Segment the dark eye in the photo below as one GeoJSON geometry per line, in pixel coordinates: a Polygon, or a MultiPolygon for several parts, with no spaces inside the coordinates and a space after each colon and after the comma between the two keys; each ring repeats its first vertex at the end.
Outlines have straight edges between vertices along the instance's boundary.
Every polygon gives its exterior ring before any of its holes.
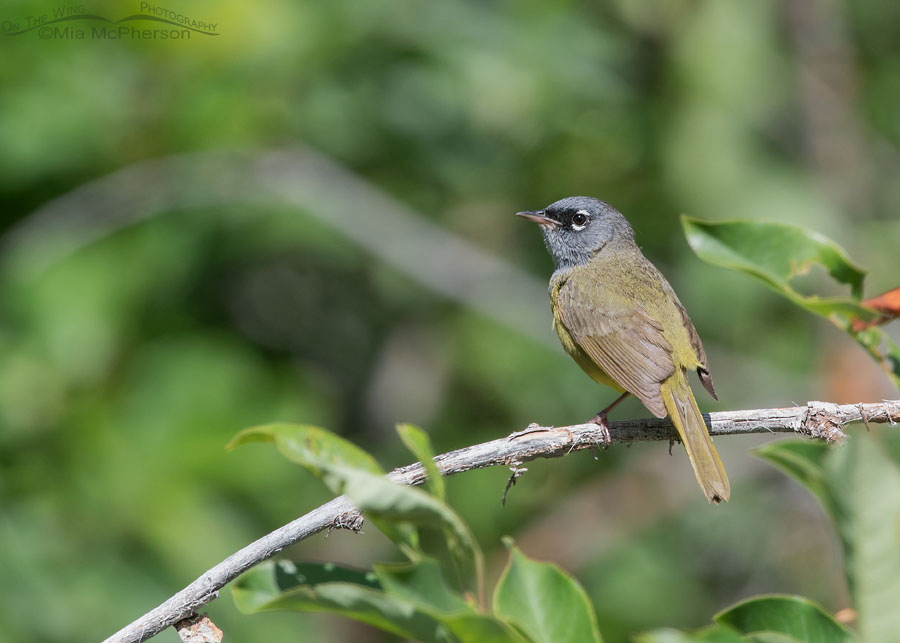
{"type": "Polygon", "coordinates": [[[577,226],[584,226],[587,222],[588,218],[584,213],[578,212],[573,215],[572,219],[572,223],[577,226]]]}

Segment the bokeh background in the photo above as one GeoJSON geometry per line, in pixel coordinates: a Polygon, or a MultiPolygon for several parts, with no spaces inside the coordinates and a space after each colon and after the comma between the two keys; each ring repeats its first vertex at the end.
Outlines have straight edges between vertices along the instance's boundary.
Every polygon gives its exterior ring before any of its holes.
{"type": "MultiPolygon", "coordinates": [[[[227,440],[245,426],[279,420],[320,424],[369,449],[388,467],[410,461],[392,429],[397,420],[421,424],[441,451],[505,435],[534,421],[560,425],[585,420],[613,398],[565,357],[551,331],[545,286],[552,267],[535,228],[512,215],[576,193],[602,197],[630,217],[644,251],[669,276],[705,341],[721,403],[697,396],[703,410],[782,406],[817,399],[851,403],[895,396],[886,378],[847,337],[742,275],[703,264],[688,250],[677,217],[766,219],[805,225],[835,238],[869,271],[868,296],[897,286],[900,191],[900,3],[875,2],[694,0],[585,2],[318,2],[189,0],[167,8],[215,24],[218,35],[163,42],[0,34],[0,641],[100,640],[168,597],[226,555],[328,499],[320,485],[263,445],[225,452],[227,440]]],[[[452,502],[475,529],[496,575],[505,558],[499,537],[510,533],[532,557],[554,560],[581,579],[593,600],[607,641],[657,626],[696,627],[737,598],[770,591],[802,593],[837,611],[848,603],[835,536],[817,504],[802,489],[751,455],[760,437],[719,440],[734,492],[727,507],[707,507],[682,451],[655,443],[532,463],[501,510],[507,470],[476,471],[448,481],[452,502]]],[[[324,616],[292,614],[239,615],[226,592],[208,610],[233,641],[389,641],[366,627],[324,616]]],[[[293,557],[364,565],[396,555],[371,527],[363,535],[323,534],[290,550],[293,557]]],[[[18,23],[65,6],[38,0],[7,0],[0,21],[18,23]]],[[[139,3],[85,3],[85,12],[117,20],[140,10],[139,3]]],[[[632,400],[617,412],[620,419],[648,413],[632,400]]],[[[810,292],[828,287],[815,271],[800,286],[810,292]]]]}

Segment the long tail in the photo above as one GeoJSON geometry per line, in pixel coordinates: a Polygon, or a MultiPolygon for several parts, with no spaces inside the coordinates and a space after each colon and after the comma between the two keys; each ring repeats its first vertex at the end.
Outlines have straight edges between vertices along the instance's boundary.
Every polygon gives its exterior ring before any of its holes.
{"type": "Polygon", "coordinates": [[[669,415],[679,434],[691,463],[700,486],[710,502],[717,503],[729,500],[730,486],[722,463],[714,447],[685,375],[681,370],[677,369],[661,386],[662,398],[669,415]]]}

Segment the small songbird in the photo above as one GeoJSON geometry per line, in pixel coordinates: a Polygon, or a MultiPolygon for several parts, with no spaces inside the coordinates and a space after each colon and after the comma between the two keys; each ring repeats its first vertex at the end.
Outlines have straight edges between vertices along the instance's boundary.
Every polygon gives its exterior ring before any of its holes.
{"type": "Polygon", "coordinates": [[[632,393],[657,417],[669,415],[683,443],[702,490],[711,502],[728,501],[730,490],[724,467],[715,449],[687,379],[688,371],[696,371],[705,389],[717,400],[703,345],[691,321],[667,280],[636,246],[633,229],[622,214],[604,201],[587,197],[570,197],[553,203],[543,210],[520,212],[516,215],[540,223],[546,245],[556,265],[549,287],[554,326],[564,348],[590,377],[619,391],[623,394],[594,418],[609,442],[607,412],[632,393]]]}

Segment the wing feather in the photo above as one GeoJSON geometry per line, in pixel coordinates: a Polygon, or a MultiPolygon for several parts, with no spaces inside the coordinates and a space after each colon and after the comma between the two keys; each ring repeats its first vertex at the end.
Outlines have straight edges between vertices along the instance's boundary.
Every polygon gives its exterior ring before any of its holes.
{"type": "Polygon", "coordinates": [[[660,392],[660,384],[675,372],[671,346],[664,336],[663,327],[638,305],[625,310],[617,310],[595,299],[593,294],[567,281],[560,285],[557,295],[558,312],[562,323],[580,349],[626,390],[640,399],[650,411],[660,418],[667,414],[660,392]]]}
{"type": "Polygon", "coordinates": [[[708,360],[698,333],[684,308],[676,298],[675,302],[682,318],[683,323],[689,335],[690,340],[698,361],[697,372],[702,384],[712,397],[717,400],[717,396],[709,369],[708,360]]]}

